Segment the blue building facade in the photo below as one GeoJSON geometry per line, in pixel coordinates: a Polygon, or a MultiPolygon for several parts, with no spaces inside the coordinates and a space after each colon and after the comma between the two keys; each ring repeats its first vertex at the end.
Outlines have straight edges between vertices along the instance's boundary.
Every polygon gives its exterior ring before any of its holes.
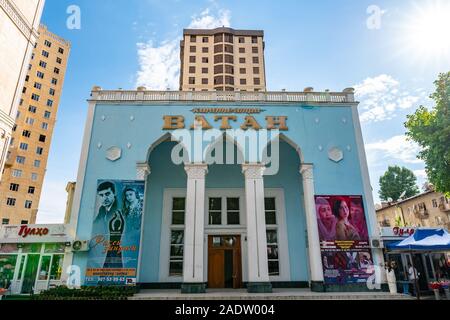
{"type": "MultiPolygon", "coordinates": [[[[357,109],[351,88],[338,93],[323,92],[275,93],[166,92],[139,91],[105,91],[96,87],[91,96],[71,220],[72,233],[79,241],[89,241],[89,249],[73,253],[72,264],[80,267],[82,284],[91,276],[108,277],[111,283],[125,279],[127,283],[156,288],[180,288],[185,292],[202,292],[208,288],[234,288],[247,287],[250,292],[268,292],[273,287],[308,287],[317,291],[351,288],[363,289],[373,272],[373,265],[382,264],[381,249],[370,247],[370,239],[378,235],[375,214],[357,109]],[[139,199],[142,209],[136,255],[125,262],[125,252],[131,247],[121,248],[121,263],[112,266],[92,268],[93,248],[99,242],[93,222],[104,204],[99,197],[104,181],[119,182],[142,184],[139,199]],[[323,238],[319,210],[321,198],[329,199],[330,209],[337,201],[335,197],[345,198],[349,207],[354,203],[348,197],[360,198],[366,235],[350,239],[339,238],[333,228],[333,238],[323,238]],[[215,153],[223,148],[225,156],[233,151],[236,160],[231,163],[212,163],[204,156],[216,146],[215,153]],[[257,158],[252,156],[253,148],[230,136],[231,131],[238,134],[253,133],[258,136],[257,158]],[[353,266],[338,267],[337,251],[345,257],[356,259],[353,266]],[[194,131],[202,135],[200,158],[194,156],[194,131]],[[268,164],[260,155],[269,148],[275,169],[267,175],[268,164]],[[173,160],[177,146],[183,150],[184,162],[180,164],[173,160]],[[180,140],[180,131],[191,134],[192,141],[180,140]],[[276,148],[271,146],[270,141],[279,143],[276,148]],[[267,141],[260,137],[263,133],[268,136],[267,141]],[[121,268],[134,271],[119,272],[121,268]],[[364,265],[363,256],[370,267],[364,265]]],[[[122,245],[121,240],[112,245],[113,232],[124,239],[128,222],[117,218],[116,228],[111,220],[109,231],[109,252],[122,245]]],[[[350,216],[346,221],[342,226],[357,225],[350,216]]],[[[337,212],[332,228],[342,220],[337,212]]],[[[114,189],[117,204],[120,192],[114,189]]],[[[120,212],[126,212],[124,199],[120,212]]]]}

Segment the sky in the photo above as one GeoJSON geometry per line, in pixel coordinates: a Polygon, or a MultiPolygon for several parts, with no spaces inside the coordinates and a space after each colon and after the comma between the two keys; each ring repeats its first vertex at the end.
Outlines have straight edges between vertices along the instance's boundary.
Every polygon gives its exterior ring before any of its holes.
{"type": "Polygon", "coordinates": [[[59,108],[37,220],[38,223],[63,223],[67,195],[65,189],[67,182],[76,180],[87,111],[87,100],[93,86],[98,85],[105,89],[134,89],[141,85],[151,89],[178,89],[179,63],[179,43],[183,28],[212,28],[220,26],[230,26],[236,29],[264,29],[266,48],[265,53],[268,90],[302,91],[305,87],[314,87],[316,91],[341,91],[349,86],[357,90],[356,98],[360,103],[359,109],[375,203],[379,202],[379,178],[390,165],[405,166],[416,173],[419,187],[426,181],[425,164],[416,158],[420,149],[415,143],[406,140],[404,124],[407,114],[412,114],[421,104],[431,108],[434,102],[427,97],[434,91],[433,83],[441,72],[450,71],[450,42],[448,41],[450,6],[446,0],[369,0],[322,0],[318,1],[296,0],[275,1],[261,0],[207,0],[197,1],[175,0],[47,0],[41,22],[47,25],[49,30],[70,41],[72,45],[63,92],[59,108]]]}

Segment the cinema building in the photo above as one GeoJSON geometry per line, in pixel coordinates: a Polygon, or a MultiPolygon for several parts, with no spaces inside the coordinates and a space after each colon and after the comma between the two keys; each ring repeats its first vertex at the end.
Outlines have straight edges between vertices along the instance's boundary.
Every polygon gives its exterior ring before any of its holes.
{"type": "Polygon", "coordinates": [[[139,285],[143,288],[181,288],[182,292],[203,292],[211,288],[247,288],[249,292],[269,292],[276,287],[310,287],[313,291],[367,290],[367,284],[374,272],[373,266],[383,264],[382,249],[371,247],[371,240],[379,236],[358,113],[353,88],[339,92],[314,92],[311,87],[302,92],[149,91],[142,87],[134,91],[108,91],[95,86],[91,94],[70,224],[73,238],[83,244],[74,254],[65,258],[80,270],[82,285],[139,285]]]}

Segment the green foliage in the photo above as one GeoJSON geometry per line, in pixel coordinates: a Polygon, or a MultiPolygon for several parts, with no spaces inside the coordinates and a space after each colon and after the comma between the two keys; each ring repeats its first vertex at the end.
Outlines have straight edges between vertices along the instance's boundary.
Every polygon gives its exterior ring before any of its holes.
{"type": "Polygon", "coordinates": [[[434,108],[430,110],[421,105],[414,114],[407,116],[408,120],[405,124],[407,131],[406,135],[412,140],[418,143],[422,149],[418,157],[425,161],[427,174],[429,180],[435,187],[436,191],[443,193],[450,198],[450,72],[440,74],[437,81],[435,81],[436,91],[429,97],[434,100],[436,104],[434,108]]]}
{"type": "Polygon", "coordinates": [[[96,287],[92,287],[84,286],[79,289],[70,289],[65,286],[62,286],[44,291],[37,295],[32,296],[34,300],[127,300],[127,298],[133,296],[137,291],[137,287],[117,287],[113,286],[105,287],[100,286],[96,287]]]}
{"type": "Polygon", "coordinates": [[[399,199],[403,192],[407,191],[406,192],[403,198],[408,198],[416,195],[420,192],[416,184],[416,178],[412,171],[404,167],[394,166],[389,166],[388,169],[383,176],[381,176],[379,181],[380,185],[380,189],[379,193],[381,200],[387,201],[390,197],[394,201],[399,199]]]}

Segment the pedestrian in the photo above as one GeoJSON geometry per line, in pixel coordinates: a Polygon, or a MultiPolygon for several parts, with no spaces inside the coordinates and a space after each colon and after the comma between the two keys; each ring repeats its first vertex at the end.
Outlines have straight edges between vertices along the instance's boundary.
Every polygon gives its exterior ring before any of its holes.
{"type": "Polygon", "coordinates": [[[389,289],[390,293],[393,294],[397,294],[397,288],[395,272],[394,267],[395,265],[393,261],[391,261],[386,264],[386,273],[389,289]]]}

